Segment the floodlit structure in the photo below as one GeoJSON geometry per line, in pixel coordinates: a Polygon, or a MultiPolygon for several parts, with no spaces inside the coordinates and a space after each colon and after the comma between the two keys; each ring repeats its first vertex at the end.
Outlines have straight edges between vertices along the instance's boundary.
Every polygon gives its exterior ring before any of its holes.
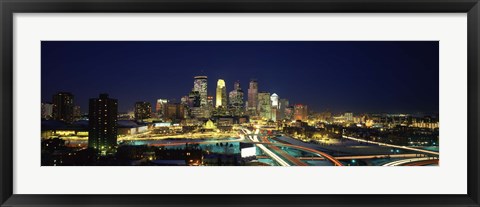
{"type": "Polygon", "coordinates": [[[248,95],[248,103],[247,101],[248,110],[255,114],[257,114],[254,112],[256,112],[258,104],[258,82],[255,80],[251,80],[249,84],[248,95]]]}
{"type": "Polygon", "coordinates": [[[194,79],[194,86],[193,90],[198,92],[200,96],[200,105],[202,106],[206,106],[207,104],[207,76],[195,76],[194,79]]]}
{"type": "Polygon", "coordinates": [[[258,93],[258,105],[257,110],[259,114],[259,116],[263,118],[268,120],[271,119],[271,108],[272,108],[271,104],[270,93],[266,92],[262,92],[258,93]]]}
{"type": "Polygon", "coordinates": [[[272,107],[278,108],[279,106],[279,96],[275,93],[273,93],[270,98],[272,103],[272,107]]]}
{"type": "Polygon", "coordinates": [[[216,105],[214,105],[218,108],[225,108],[227,105],[227,97],[225,81],[223,79],[219,79],[217,82],[216,95],[216,105]]]}

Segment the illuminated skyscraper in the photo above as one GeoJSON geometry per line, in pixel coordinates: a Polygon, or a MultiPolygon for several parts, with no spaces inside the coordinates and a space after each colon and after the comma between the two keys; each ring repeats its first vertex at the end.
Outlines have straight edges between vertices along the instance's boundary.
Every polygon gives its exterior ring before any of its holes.
{"type": "Polygon", "coordinates": [[[286,99],[280,99],[279,102],[278,108],[277,119],[280,120],[286,119],[286,110],[289,105],[289,101],[286,99]]]}
{"type": "Polygon", "coordinates": [[[135,103],[135,119],[137,120],[141,120],[151,118],[151,105],[149,102],[145,102],[141,101],[135,103]]]}
{"type": "Polygon", "coordinates": [[[200,105],[202,106],[206,106],[207,104],[207,76],[195,76],[194,79],[194,91],[198,91],[200,96],[200,105]]]}
{"type": "Polygon", "coordinates": [[[56,120],[64,121],[68,122],[72,122],[74,117],[74,97],[71,93],[67,92],[59,92],[53,96],[53,106],[52,111],[53,119],[56,120]]]}
{"type": "Polygon", "coordinates": [[[248,95],[248,103],[247,101],[248,109],[249,111],[254,113],[254,115],[256,111],[258,106],[258,82],[255,80],[251,80],[249,84],[248,95]]]}
{"type": "Polygon", "coordinates": [[[244,104],[243,98],[244,100],[244,95],[243,91],[240,86],[240,82],[238,81],[236,81],[234,85],[234,90],[232,90],[229,94],[229,103],[230,107],[235,108],[243,108],[244,104]]]}
{"type": "Polygon", "coordinates": [[[270,98],[272,103],[272,107],[274,107],[278,109],[279,105],[279,96],[275,93],[273,93],[270,98]]]}
{"type": "Polygon", "coordinates": [[[223,107],[221,108],[226,108],[227,104],[227,96],[225,82],[223,79],[219,79],[217,82],[216,95],[216,105],[214,105],[218,108],[223,107]]]}
{"type": "Polygon", "coordinates": [[[271,119],[271,112],[272,106],[271,104],[270,93],[266,92],[261,92],[259,93],[258,94],[258,105],[257,109],[259,116],[263,118],[268,120],[271,119]]]}
{"type": "Polygon", "coordinates": [[[295,104],[294,109],[294,120],[300,120],[304,121],[307,120],[308,116],[308,112],[307,107],[306,105],[299,104],[295,104]]]}
{"type": "Polygon", "coordinates": [[[157,99],[155,111],[158,117],[163,117],[165,113],[165,107],[168,102],[168,100],[166,99],[157,99]]]}
{"type": "Polygon", "coordinates": [[[117,144],[117,119],[118,109],[117,100],[109,98],[107,94],[100,94],[99,98],[94,98],[90,99],[89,104],[89,128],[88,147],[96,149],[103,155],[110,153],[115,151],[115,147],[117,144]]]}

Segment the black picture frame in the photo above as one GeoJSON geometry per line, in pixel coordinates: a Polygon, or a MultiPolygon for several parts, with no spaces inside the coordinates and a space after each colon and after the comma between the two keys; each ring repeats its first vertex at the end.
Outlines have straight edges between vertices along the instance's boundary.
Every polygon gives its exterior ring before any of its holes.
{"type": "Polygon", "coordinates": [[[188,206],[371,206],[480,206],[479,197],[479,125],[478,121],[479,115],[479,51],[480,47],[479,36],[480,5],[478,0],[292,0],[134,0],[92,0],[84,1],[72,0],[0,0],[1,18],[1,41],[0,60],[1,64],[0,99],[0,105],[1,123],[0,127],[1,141],[0,157],[1,177],[0,201],[2,206],[188,206]],[[102,12],[107,13],[117,12],[140,13],[166,12],[171,13],[199,12],[204,13],[210,12],[217,13],[221,12],[254,13],[260,12],[273,13],[313,13],[317,12],[340,13],[415,13],[421,12],[430,13],[467,13],[468,23],[468,156],[468,193],[464,195],[85,195],[27,195],[13,194],[13,144],[13,106],[13,13],[86,13],[90,12],[98,13],[102,12]]]}

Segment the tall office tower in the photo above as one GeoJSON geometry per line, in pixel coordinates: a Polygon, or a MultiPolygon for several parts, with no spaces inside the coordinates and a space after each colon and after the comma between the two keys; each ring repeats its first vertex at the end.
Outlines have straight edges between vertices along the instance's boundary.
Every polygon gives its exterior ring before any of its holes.
{"type": "Polygon", "coordinates": [[[207,76],[195,76],[194,79],[194,91],[198,91],[200,95],[200,105],[202,106],[206,106],[207,104],[207,76]]]}
{"type": "Polygon", "coordinates": [[[271,104],[270,93],[266,92],[261,92],[259,93],[258,94],[258,105],[257,109],[259,116],[265,119],[270,120],[271,118],[271,110],[272,106],[271,104]]]}
{"type": "Polygon", "coordinates": [[[74,117],[74,97],[71,93],[67,92],[59,92],[53,96],[53,108],[52,112],[53,118],[55,120],[65,121],[68,122],[72,122],[74,117]]]}
{"type": "Polygon", "coordinates": [[[219,108],[226,108],[227,104],[227,97],[225,81],[223,79],[219,79],[217,82],[216,95],[216,107],[219,108]]]}
{"type": "Polygon", "coordinates": [[[244,100],[243,102],[244,97],[244,93],[240,86],[240,82],[238,81],[236,81],[234,85],[234,90],[232,90],[229,94],[229,103],[230,107],[237,109],[242,109],[244,106],[244,100]]]}
{"type": "Polygon", "coordinates": [[[53,111],[53,104],[51,103],[41,103],[41,109],[42,119],[48,119],[46,120],[52,119],[53,111]]]}
{"type": "Polygon", "coordinates": [[[256,114],[256,110],[258,105],[258,82],[255,80],[251,80],[249,84],[248,95],[248,100],[247,104],[248,106],[248,110],[254,114],[256,114]]]}
{"type": "Polygon", "coordinates": [[[151,104],[148,102],[141,101],[135,103],[135,119],[137,120],[141,120],[151,118],[151,104]]]}
{"type": "Polygon", "coordinates": [[[277,120],[282,120],[286,118],[285,113],[286,113],[286,109],[289,105],[289,101],[286,99],[280,99],[279,101],[277,117],[277,120]]]}
{"type": "Polygon", "coordinates": [[[270,98],[272,103],[272,107],[274,107],[278,109],[279,105],[279,96],[275,93],[273,93],[270,98]]]}
{"type": "Polygon", "coordinates": [[[158,117],[160,117],[160,118],[164,116],[165,112],[165,107],[168,102],[168,100],[166,99],[157,99],[155,111],[158,117]]]}
{"type": "Polygon", "coordinates": [[[185,109],[184,105],[183,105],[179,103],[168,103],[166,106],[165,117],[173,121],[176,121],[184,119],[185,113],[184,109],[185,109]]]}
{"type": "Polygon", "coordinates": [[[191,108],[194,107],[200,107],[200,95],[198,91],[196,91],[192,90],[189,94],[188,106],[191,108]]]}
{"type": "Polygon", "coordinates": [[[93,148],[99,150],[100,155],[104,155],[115,152],[115,147],[117,144],[117,121],[118,107],[117,100],[109,98],[107,94],[100,94],[98,98],[91,98],[89,102],[89,131],[88,144],[89,148],[93,148]]]}
{"type": "Polygon", "coordinates": [[[294,107],[294,120],[300,120],[304,121],[308,119],[308,113],[307,106],[305,105],[300,104],[296,104],[294,107]]]}

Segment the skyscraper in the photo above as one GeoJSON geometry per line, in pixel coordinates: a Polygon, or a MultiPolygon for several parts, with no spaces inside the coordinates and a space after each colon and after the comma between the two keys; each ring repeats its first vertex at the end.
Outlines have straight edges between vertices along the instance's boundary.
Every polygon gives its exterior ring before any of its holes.
{"type": "Polygon", "coordinates": [[[227,97],[225,81],[223,79],[219,79],[217,82],[216,95],[216,107],[219,108],[226,108],[227,104],[227,97]]]}
{"type": "Polygon", "coordinates": [[[272,107],[274,107],[278,109],[279,105],[279,96],[275,93],[273,93],[270,98],[272,103],[272,107]]]}
{"type": "Polygon", "coordinates": [[[248,109],[251,113],[256,114],[257,107],[258,103],[258,84],[256,80],[251,80],[249,84],[248,95],[248,99],[247,106],[248,104],[248,109]]]}
{"type": "Polygon", "coordinates": [[[59,92],[53,96],[53,106],[52,111],[53,119],[56,120],[64,121],[68,122],[72,122],[74,117],[74,97],[71,93],[67,92],[59,92]]]}
{"type": "Polygon", "coordinates": [[[165,117],[173,121],[176,121],[184,119],[185,113],[184,109],[186,108],[181,104],[179,103],[168,103],[166,106],[165,117]]]}
{"type": "Polygon", "coordinates": [[[158,117],[160,117],[160,118],[164,116],[165,112],[165,107],[168,102],[168,100],[166,99],[157,99],[156,106],[155,110],[158,117]]]}
{"type": "Polygon", "coordinates": [[[137,120],[141,120],[151,118],[151,104],[148,102],[141,101],[135,103],[135,119],[137,120]]]}
{"type": "Polygon", "coordinates": [[[232,90],[229,94],[229,103],[230,107],[237,109],[243,108],[244,107],[244,103],[243,98],[244,100],[244,95],[243,91],[240,86],[240,82],[238,81],[237,80],[234,84],[234,90],[232,90]]]}
{"type": "Polygon", "coordinates": [[[279,109],[277,114],[277,118],[278,120],[282,120],[286,118],[286,110],[289,105],[289,101],[287,99],[283,99],[283,98],[279,100],[279,104],[278,109],[279,109]]]}
{"type": "Polygon", "coordinates": [[[271,119],[271,112],[272,106],[271,104],[270,93],[266,92],[261,92],[259,93],[258,94],[258,105],[257,109],[259,116],[263,118],[268,120],[271,119]]]}
{"type": "Polygon", "coordinates": [[[207,104],[207,76],[195,76],[194,79],[194,91],[198,91],[200,96],[200,105],[202,106],[206,106],[207,104]]]}
{"type": "Polygon", "coordinates": [[[89,148],[93,148],[99,150],[99,154],[105,155],[115,151],[115,147],[117,144],[117,119],[118,109],[117,100],[109,98],[107,94],[100,94],[99,98],[94,98],[90,99],[89,104],[89,131],[88,144],[89,148]]]}

